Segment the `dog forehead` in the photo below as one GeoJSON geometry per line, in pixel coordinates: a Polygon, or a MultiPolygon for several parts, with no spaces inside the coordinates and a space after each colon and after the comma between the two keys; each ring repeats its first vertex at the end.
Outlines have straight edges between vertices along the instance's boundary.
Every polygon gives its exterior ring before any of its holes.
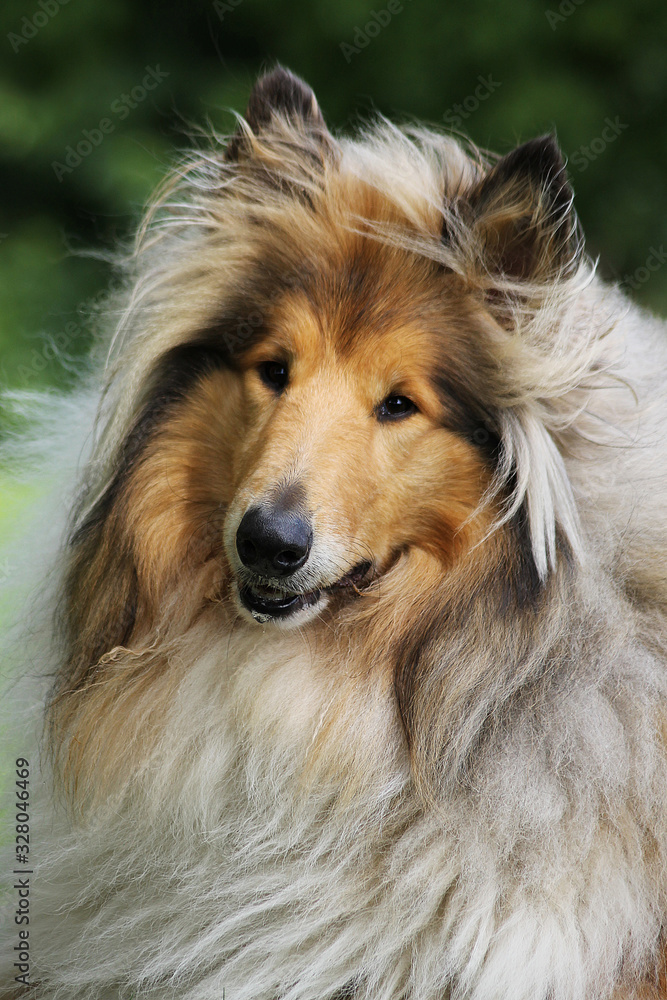
{"type": "Polygon", "coordinates": [[[387,380],[410,381],[429,380],[435,365],[435,337],[427,324],[405,312],[393,311],[377,317],[371,309],[351,315],[347,305],[334,302],[321,308],[304,294],[290,296],[289,302],[284,302],[273,318],[266,340],[258,348],[258,353],[282,355],[297,363],[300,373],[326,371],[331,377],[336,374],[347,382],[364,381],[374,391],[381,388],[387,380]]]}
{"type": "Polygon", "coordinates": [[[414,366],[426,354],[433,355],[442,339],[442,327],[450,310],[441,282],[420,280],[400,281],[400,274],[371,269],[361,269],[355,261],[306,277],[300,287],[293,287],[274,301],[266,338],[279,342],[291,353],[301,356],[335,355],[342,359],[371,358],[414,366]]]}

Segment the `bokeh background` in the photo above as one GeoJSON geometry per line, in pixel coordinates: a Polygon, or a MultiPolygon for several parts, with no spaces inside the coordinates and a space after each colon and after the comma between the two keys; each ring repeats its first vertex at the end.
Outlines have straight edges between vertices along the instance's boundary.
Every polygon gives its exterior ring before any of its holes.
{"type": "Polygon", "coordinates": [[[313,84],[330,126],[344,130],[375,109],[395,119],[417,118],[465,132],[480,145],[501,152],[534,135],[555,128],[568,160],[591,255],[600,256],[603,275],[625,284],[640,302],[667,315],[667,85],[667,5],[664,0],[469,0],[464,4],[448,0],[180,0],[4,0],[0,17],[0,382],[14,388],[69,387],[89,343],[89,320],[113,277],[107,255],[132,232],[145,201],[178,150],[187,146],[190,128],[211,121],[219,131],[231,129],[230,107],[242,111],[254,76],[278,60],[313,84]]]}

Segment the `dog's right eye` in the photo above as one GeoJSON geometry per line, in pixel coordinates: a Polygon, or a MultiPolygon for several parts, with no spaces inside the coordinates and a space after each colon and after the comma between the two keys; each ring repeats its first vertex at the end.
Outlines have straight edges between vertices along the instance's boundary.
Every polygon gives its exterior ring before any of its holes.
{"type": "Polygon", "coordinates": [[[284,389],[288,381],[288,367],[284,362],[269,361],[259,365],[259,373],[262,380],[267,386],[275,391],[280,392],[284,389]]]}

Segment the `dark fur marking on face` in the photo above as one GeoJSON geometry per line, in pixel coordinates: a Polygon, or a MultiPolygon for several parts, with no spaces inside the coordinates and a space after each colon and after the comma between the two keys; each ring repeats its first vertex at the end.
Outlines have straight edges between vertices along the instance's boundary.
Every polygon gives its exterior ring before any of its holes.
{"type": "Polygon", "coordinates": [[[545,584],[539,575],[534,559],[527,513],[524,505],[517,513],[510,524],[508,530],[510,550],[505,566],[497,566],[497,576],[493,585],[498,596],[500,613],[506,615],[519,611],[532,613],[543,595],[545,584]]]}
{"type": "Polygon", "coordinates": [[[190,344],[209,346],[212,351],[219,352],[225,365],[233,370],[240,368],[244,355],[270,333],[270,317],[283,297],[295,292],[307,293],[314,276],[312,268],[306,265],[286,271],[283,261],[265,258],[255,265],[244,281],[245,294],[240,294],[218,315],[213,315],[208,323],[191,337],[190,344]]]}
{"type": "Polygon", "coordinates": [[[498,464],[500,456],[500,438],[495,428],[492,415],[479,404],[464,385],[447,372],[441,371],[434,378],[434,385],[441,399],[445,413],[443,425],[462,436],[466,440],[480,449],[494,468],[498,464]]]}
{"type": "Polygon", "coordinates": [[[69,673],[63,681],[63,691],[73,691],[85,685],[102,657],[110,648],[127,644],[135,627],[138,610],[138,585],[134,559],[127,540],[122,537],[110,539],[107,526],[123,496],[123,490],[129,475],[137,466],[155,432],[160,429],[166,412],[184,398],[192,385],[225,364],[225,357],[215,344],[196,339],[167,352],[157,363],[145,394],[145,403],[124,443],[115,464],[116,471],[100,498],[72,532],[70,539],[71,560],[66,590],[67,604],[60,613],[73,655],[69,673]],[[96,565],[102,556],[104,560],[103,579],[96,565]],[[82,619],[81,608],[86,609],[90,621],[82,619]],[[92,626],[93,619],[104,623],[103,628],[92,626]]]}
{"type": "MultiPolygon", "coordinates": [[[[523,506],[504,529],[504,542],[498,559],[479,579],[470,592],[468,602],[494,606],[490,611],[494,616],[507,617],[523,613],[534,614],[544,594],[545,582],[540,578],[533,555],[528,518],[523,506]]],[[[459,624],[464,629],[468,611],[466,611],[459,624]]],[[[512,492],[512,482],[507,489],[512,492]]]]}
{"type": "Polygon", "coordinates": [[[304,273],[302,277],[302,287],[308,301],[317,314],[322,316],[333,331],[337,349],[344,357],[359,346],[359,339],[365,330],[378,331],[389,329],[402,315],[389,294],[390,290],[382,287],[382,265],[375,260],[377,247],[362,245],[350,259],[323,272],[319,271],[304,273]]]}
{"type": "Polygon", "coordinates": [[[286,274],[280,270],[278,263],[262,262],[245,279],[246,294],[241,293],[204,327],[192,334],[188,341],[170,350],[158,359],[144,391],[144,403],[116,458],[114,476],[93,508],[77,525],[70,538],[70,545],[77,546],[89,532],[94,532],[105,521],[129,475],[169,409],[184,398],[194,383],[216,370],[223,368],[238,370],[245,354],[268,334],[267,319],[280,297],[296,289],[303,289],[307,283],[306,274],[286,274]]]}
{"type": "Polygon", "coordinates": [[[291,479],[277,484],[275,488],[271,493],[271,499],[274,505],[279,506],[285,509],[300,510],[306,511],[307,497],[305,488],[303,484],[300,480],[291,479]]]}
{"type": "Polygon", "coordinates": [[[106,520],[131,470],[135,468],[140,457],[169,408],[181,400],[194,383],[219,368],[225,366],[225,355],[216,345],[203,339],[193,341],[170,350],[159,361],[150,380],[151,387],[146,394],[146,401],[123,444],[121,453],[116,462],[116,472],[102,495],[89,513],[76,528],[70,538],[70,546],[77,546],[90,534],[95,532],[106,520]]]}

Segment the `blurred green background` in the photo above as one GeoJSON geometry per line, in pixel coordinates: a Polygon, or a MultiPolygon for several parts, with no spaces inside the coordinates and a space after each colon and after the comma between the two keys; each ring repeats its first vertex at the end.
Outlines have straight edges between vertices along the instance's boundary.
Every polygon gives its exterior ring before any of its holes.
{"type": "MultiPolygon", "coordinates": [[[[303,76],[315,89],[330,126],[344,129],[375,109],[397,119],[409,116],[460,129],[482,146],[504,152],[522,140],[555,128],[568,160],[591,255],[602,257],[602,274],[626,284],[639,301],[667,315],[667,268],[660,260],[667,237],[667,3],[663,0],[467,0],[178,0],[2,0],[0,22],[0,385],[24,389],[71,385],[87,349],[90,314],[101,304],[113,273],[104,258],[133,231],[145,200],[179,149],[188,146],[187,128],[210,119],[220,131],[232,128],[231,108],[243,111],[253,77],[277,59],[303,76]]],[[[0,465],[0,534],[30,500],[26,486],[9,478],[0,465]]],[[[12,578],[12,567],[0,557],[0,585],[12,578]]]]}
{"type": "Polygon", "coordinates": [[[131,233],[146,199],[179,148],[186,148],[188,126],[211,120],[221,131],[231,128],[230,107],[243,111],[253,77],[278,59],[311,82],[332,128],[347,128],[374,108],[394,118],[412,117],[459,128],[482,146],[504,152],[521,140],[554,128],[567,155],[590,253],[601,256],[603,275],[625,282],[639,301],[667,314],[667,268],[660,261],[661,247],[667,244],[667,5],[664,0],[573,0],[521,3],[511,0],[322,0],[310,3],[275,0],[190,0],[185,2],[115,0],[4,0],[0,17],[0,137],[2,209],[0,219],[0,381],[12,387],[68,386],[88,346],[87,318],[110,281],[111,269],[103,257],[131,233]]]}

